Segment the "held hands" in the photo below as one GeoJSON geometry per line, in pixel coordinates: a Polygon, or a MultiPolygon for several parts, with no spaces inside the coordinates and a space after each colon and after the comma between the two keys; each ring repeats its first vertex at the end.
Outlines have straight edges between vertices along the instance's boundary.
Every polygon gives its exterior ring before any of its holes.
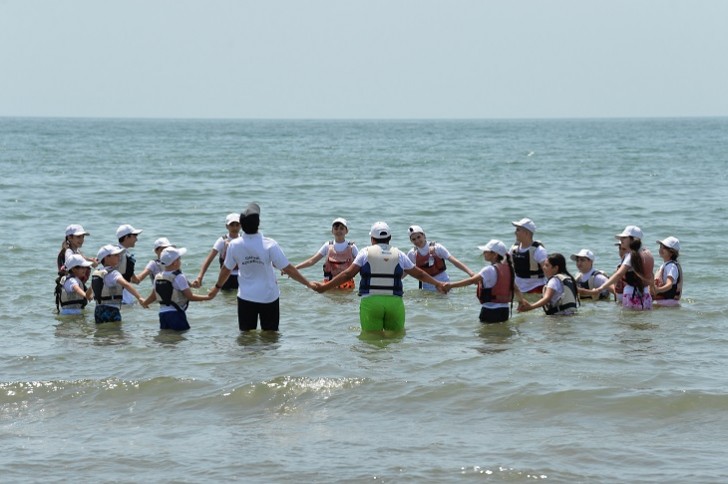
{"type": "Polygon", "coordinates": [[[436,284],[437,291],[443,294],[447,294],[451,287],[452,286],[448,283],[440,282],[438,280],[438,284],[436,284]]]}
{"type": "Polygon", "coordinates": [[[202,280],[198,277],[191,281],[190,283],[190,287],[194,288],[198,288],[201,286],[202,280]]]}

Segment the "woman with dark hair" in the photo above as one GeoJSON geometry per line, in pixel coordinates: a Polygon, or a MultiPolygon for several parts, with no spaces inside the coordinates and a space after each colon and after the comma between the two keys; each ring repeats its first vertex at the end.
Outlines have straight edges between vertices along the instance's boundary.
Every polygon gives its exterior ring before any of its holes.
{"type": "Polygon", "coordinates": [[[454,287],[461,287],[477,283],[477,297],[482,304],[479,319],[482,323],[501,323],[509,319],[514,293],[514,271],[511,258],[505,245],[502,241],[493,239],[486,244],[478,247],[486,261],[490,263],[478,273],[459,281],[445,284],[446,291],[454,287]]]}
{"type": "Polygon", "coordinates": [[[547,283],[544,287],[541,299],[533,303],[529,303],[526,299],[521,296],[518,312],[524,312],[532,310],[539,307],[543,308],[547,315],[572,315],[576,310],[578,302],[576,279],[567,271],[565,257],[559,253],[550,253],[542,265],[544,273],[547,278],[547,283]]]}
{"type": "Polygon", "coordinates": [[[650,251],[642,247],[641,240],[643,236],[641,229],[635,226],[627,226],[624,231],[616,236],[620,241],[621,248],[626,251],[625,255],[617,271],[604,283],[598,288],[589,291],[593,296],[620,281],[624,283],[622,298],[622,306],[629,309],[642,310],[652,310],[651,286],[654,286],[654,278],[653,274],[654,260],[650,251]]]}

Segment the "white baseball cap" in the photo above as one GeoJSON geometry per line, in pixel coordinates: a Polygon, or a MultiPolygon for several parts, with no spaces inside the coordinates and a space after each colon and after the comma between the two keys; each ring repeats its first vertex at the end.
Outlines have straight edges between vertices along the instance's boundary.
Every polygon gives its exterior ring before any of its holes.
{"type": "Polygon", "coordinates": [[[678,252],[680,251],[680,244],[679,240],[675,237],[674,236],[670,236],[662,240],[658,240],[657,243],[662,245],[675,251],[678,252]]]}
{"type": "Polygon", "coordinates": [[[524,228],[532,233],[535,233],[536,229],[535,223],[530,219],[528,218],[524,218],[520,220],[511,222],[513,226],[524,228]]]}
{"type": "Polygon", "coordinates": [[[586,258],[592,261],[595,261],[595,257],[592,251],[591,251],[587,249],[581,249],[578,253],[574,254],[571,254],[570,259],[575,262],[578,258],[586,258]]]}
{"type": "Polygon", "coordinates": [[[165,237],[157,238],[154,242],[153,247],[155,250],[161,247],[168,247],[172,245],[170,241],[165,237]]]}
{"type": "Polygon", "coordinates": [[[615,238],[632,237],[638,239],[643,239],[643,234],[642,230],[638,227],[633,225],[628,225],[621,233],[616,235],[615,238]]]}
{"type": "Polygon", "coordinates": [[[260,207],[257,203],[253,202],[249,204],[241,215],[240,218],[246,217],[252,215],[260,215],[260,207]]]}
{"type": "Polygon", "coordinates": [[[178,248],[169,246],[163,250],[160,256],[160,264],[167,266],[171,264],[185,254],[186,254],[187,250],[186,248],[178,248]]]}
{"type": "Polygon", "coordinates": [[[225,223],[226,226],[231,224],[232,223],[239,223],[240,221],[240,214],[238,213],[231,213],[226,216],[225,223]]]}
{"type": "Polygon", "coordinates": [[[478,246],[478,248],[482,253],[487,251],[496,253],[501,256],[505,256],[507,252],[507,249],[505,245],[502,241],[495,239],[491,239],[487,244],[478,246]]]}
{"type": "Polygon", "coordinates": [[[91,262],[86,260],[82,255],[78,254],[74,254],[66,258],[64,265],[68,271],[75,267],[88,267],[93,266],[91,262]]]}
{"type": "Polygon", "coordinates": [[[341,224],[348,229],[348,224],[346,219],[341,217],[337,217],[339,218],[334,219],[332,223],[332,226],[338,223],[341,224]]]}
{"type": "Polygon", "coordinates": [[[116,255],[122,253],[124,249],[115,245],[108,244],[101,247],[97,255],[97,261],[103,262],[104,258],[110,255],[116,255]]]}
{"type": "Polygon", "coordinates": [[[72,224],[68,226],[67,226],[65,230],[65,234],[66,236],[70,236],[91,235],[87,232],[86,232],[82,226],[78,224],[72,224]]]}
{"type": "Polygon", "coordinates": [[[412,235],[418,233],[425,235],[425,233],[421,226],[415,225],[413,225],[408,228],[409,235],[412,235]]]}
{"type": "Polygon", "coordinates": [[[391,231],[387,223],[382,221],[379,221],[374,223],[371,227],[370,232],[370,237],[377,239],[383,239],[391,236],[391,231]]]}
{"type": "Polygon", "coordinates": [[[132,226],[128,224],[123,224],[117,228],[116,233],[116,238],[119,239],[127,235],[132,234],[137,235],[139,234],[144,230],[136,229],[132,226]]]}

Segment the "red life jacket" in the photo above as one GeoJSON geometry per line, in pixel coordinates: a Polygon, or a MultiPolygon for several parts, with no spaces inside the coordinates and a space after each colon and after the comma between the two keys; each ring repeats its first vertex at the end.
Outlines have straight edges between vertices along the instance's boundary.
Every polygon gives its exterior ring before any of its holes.
{"type": "Polygon", "coordinates": [[[331,279],[348,268],[354,260],[353,251],[354,242],[348,242],[345,250],[341,252],[336,252],[334,241],[329,241],[329,248],[323,268],[324,275],[327,280],[331,279]]]}
{"type": "Polygon", "coordinates": [[[500,262],[492,265],[496,271],[497,276],[496,283],[492,288],[483,288],[482,277],[479,281],[476,290],[476,294],[481,304],[488,303],[510,303],[513,299],[513,290],[511,284],[512,277],[510,265],[505,262],[500,262]]]}
{"type": "Polygon", "coordinates": [[[424,255],[420,254],[419,250],[415,246],[415,265],[433,277],[445,271],[446,269],[446,265],[444,259],[435,255],[435,242],[430,242],[428,253],[424,255]],[[432,258],[432,264],[430,261],[432,258]]]}

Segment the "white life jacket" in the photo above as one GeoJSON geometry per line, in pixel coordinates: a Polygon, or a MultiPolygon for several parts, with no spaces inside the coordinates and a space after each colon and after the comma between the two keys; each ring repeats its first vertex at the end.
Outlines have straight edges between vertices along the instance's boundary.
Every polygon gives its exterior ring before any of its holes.
{"type": "Polygon", "coordinates": [[[160,305],[171,306],[175,307],[178,311],[186,311],[189,301],[180,290],[174,288],[173,283],[174,279],[182,272],[178,270],[173,272],[163,272],[155,276],[154,285],[154,290],[160,305]]]}
{"type": "Polygon", "coordinates": [[[377,244],[367,248],[367,261],[360,270],[361,280],[359,288],[359,295],[375,294],[403,296],[402,276],[404,271],[399,262],[399,257],[400,251],[396,248],[391,248],[386,244],[377,244]]]}
{"type": "MultiPolygon", "coordinates": [[[[556,274],[554,277],[560,280],[564,287],[564,291],[558,301],[554,304],[549,301],[543,308],[547,315],[551,315],[559,313],[568,309],[575,309],[577,306],[577,290],[571,278],[564,274],[556,274]]],[[[544,294],[548,286],[544,286],[543,290],[544,294]]]]}

